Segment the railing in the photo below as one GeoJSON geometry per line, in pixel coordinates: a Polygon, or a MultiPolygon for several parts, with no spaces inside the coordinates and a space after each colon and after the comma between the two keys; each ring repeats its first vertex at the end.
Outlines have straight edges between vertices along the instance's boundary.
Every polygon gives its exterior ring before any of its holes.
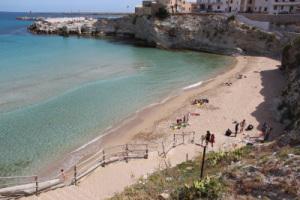
{"type": "Polygon", "coordinates": [[[197,139],[195,132],[184,132],[180,134],[174,134],[166,138],[160,139],[154,142],[150,142],[147,144],[128,144],[115,146],[108,148],[102,149],[92,156],[83,161],[81,161],[75,165],[69,170],[65,172],[63,171],[52,179],[42,179],[37,176],[2,177],[0,177],[0,199],[5,199],[25,196],[34,194],[37,195],[41,192],[73,184],[75,185],[83,178],[90,174],[96,169],[100,167],[105,167],[110,164],[115,162],[122,161],[128,162],[132,159],[148,159],[149,152],[157,152],[159,156],[166,157],[169,151],[180,145],[187,144],[194,144],[197,139]]]}

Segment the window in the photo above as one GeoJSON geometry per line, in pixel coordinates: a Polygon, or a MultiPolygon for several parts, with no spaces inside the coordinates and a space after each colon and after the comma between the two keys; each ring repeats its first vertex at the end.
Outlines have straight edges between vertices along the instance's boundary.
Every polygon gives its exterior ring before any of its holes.
{"type": "Polygon", "coordinates": [[[281,6],[281,10],[285,9],[284,8],[284,6],[281,6]]]}
{"type": "Polygon", "coordinates": [[[252,4],[252,0],[249,0],[248,3],[251,4],[252,4]]]}
{"type": "Polygon", "coordinates": [[[264,9],[264,12],[267,12],[268,10],[266,6],[264,9]]]}
{"type": "Polygon", "coordinates": [[[218,11],[220,8],[220,6],[217,6],[218,11]]]}
{"type": "Polygon", "coordinates": [[[277,10],[277,6],[275,4],[274,9],[275,10],[277,10]]]}

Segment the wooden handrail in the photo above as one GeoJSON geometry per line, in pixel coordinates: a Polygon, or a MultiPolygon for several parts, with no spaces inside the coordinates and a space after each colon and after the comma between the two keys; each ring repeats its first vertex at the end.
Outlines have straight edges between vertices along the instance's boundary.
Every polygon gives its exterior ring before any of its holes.
{"type": "MultiPolygon", "coordinates": [[[[70,175],[74,178],[69,177],[72,183],[77,184],[77,181],[99,167],[114,162],[121,160],[119,159],[126,160],[131,159],[142,158],[147,159],[150,151],[155,152],[157,151],[160,156],[160,152],[162,149],[162,155],[166,156],[167,153],[173,148],[181,144],[181,138],[183,142],[185,136],[193,137],[195,141],[195,132],[184,132],[181,134],[173,134],[171,137],[160,140],[156,142],[152,142],[141,144],[127,144],[114,146],[102,149],[86,159],[77,163],[68,171],[68,175],[70,175]]],[[[27,185],[32,185],[33,193],[38,194],[40,185],[43,183],[40,178],[35,175],[33,176],[24,176],[4,177],[0,177],[0,182],[1,180],[5,183],[2,184],[5,188],[11,187],[15,187],[27,185]],[[9,181],[14,181],[19,183],[9,183],[9,181]]],[[[54,178],[57,180],[61,180],[61,174],[59,174],[54,178]]],[[[50,190],[53,185],[51,184],[45,188],[50,190]]],[[[47,181],[51,182],[53,179],[47,181]]],[[[190,142],[190,139],[186,141],[190,142]]],[[[0,189],[1,189],[1,182],[0,184],[0,189]]]]}

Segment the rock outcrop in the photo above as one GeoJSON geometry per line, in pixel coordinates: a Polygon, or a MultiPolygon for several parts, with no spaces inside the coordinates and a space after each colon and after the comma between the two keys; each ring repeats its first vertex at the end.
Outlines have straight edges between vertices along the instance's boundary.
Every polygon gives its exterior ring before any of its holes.
{"type": "Polygon", "coordinates": [[[187,14],[185,15],[173,15],[163,20],[153,17],[131,15],[115,19],[101,19],[97,21],[91,21],[85,20],[78,22],[72,22],[52,23],[48,21],[42,21],[36,22],[28,28],[30,31],[35,33],[69,35],[109,36],[124,38],[129,38],[144,41],[146,45],[156,46],[169,49],[186,49],[209,52],[227,54],[239,53],[243,52],[247,54],[275,56],[279,56],[283,45],[281,43],[279,37],[272,33],[265,32],[238,22],[232,17],[228,17],[224,15],[197,15],[187,14]]]}
{"type": "Polygon", "coordinates": [[[90,36],[94,34],[96,30],[95,24],[98,20],[87,18],[80,17],[76,18],[51,18],[39,20],[35,22],[30,26],[27,28],[32,32],[38,34],[54,34],[66,36],[73,35],[83,35],[90,36]]]}
{"type": "Polygon", "coordinates": [[[287,77],[287,84],[285,89],[282,94],[283,98],[282,103],[279,108],[281,112],[282,122],[286,125],[287,129],[290,133],[289,132],[289,137],[285,137],[280,140],[285,143],[300,144],[300,38],[296,38],[291,44],[289,44],[284,48],[282,56],[282,68],[285,72],[287,77]]]}

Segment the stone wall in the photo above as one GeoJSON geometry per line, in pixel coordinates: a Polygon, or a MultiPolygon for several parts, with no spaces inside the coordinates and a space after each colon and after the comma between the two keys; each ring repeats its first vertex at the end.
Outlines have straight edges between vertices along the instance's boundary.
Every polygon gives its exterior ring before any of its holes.
{"type": "Polygon", "coordinates": [[[262,21],[269,22],[276,24],[284,24],[299,23],[300,21],[300,14],[291,14],[273,15],[268,14],[248,13],[242,13],[240,14],[252,20],[258,21],[262,21]]]}

